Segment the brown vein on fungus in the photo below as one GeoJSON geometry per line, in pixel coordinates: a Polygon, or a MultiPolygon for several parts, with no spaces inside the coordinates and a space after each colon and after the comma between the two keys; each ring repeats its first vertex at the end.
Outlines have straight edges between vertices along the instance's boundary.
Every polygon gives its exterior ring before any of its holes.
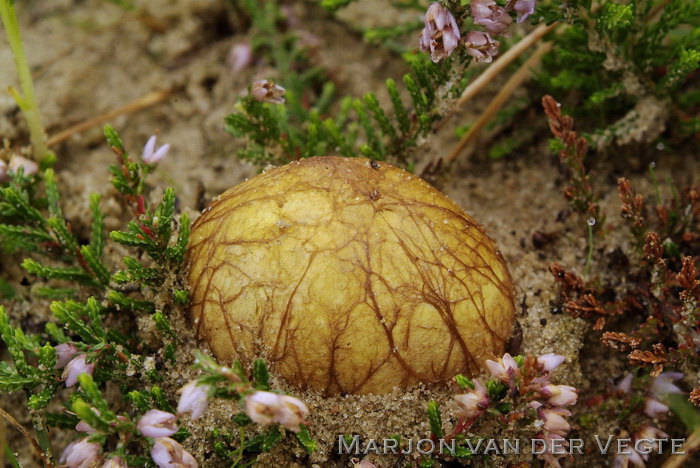
{"type": "Polygon", "coordinates": [[[322,157],[295,162],[254,177],[218,197],[194,224],[188,250],[191,315],[200,337],[208,342],[217,358],[226,363],[238,358],[246,366],[259,356],[269,361],[273,370],[293,384],[329,393],[385,393],[395,386],[406,388],[419,382],[432,383],[446,382],[458,373],[476,374],[486,360],[502,353],[514,319],[512,285],[504,261],[480,226],[453,202],[419,178],[387,164],[372,166],[368,160],[322,157]]]}

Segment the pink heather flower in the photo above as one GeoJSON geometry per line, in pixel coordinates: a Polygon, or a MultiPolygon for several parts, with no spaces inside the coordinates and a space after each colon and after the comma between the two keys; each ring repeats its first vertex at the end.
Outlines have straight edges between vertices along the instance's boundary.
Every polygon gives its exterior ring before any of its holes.
{"type": "Polygon", "coordinates": [[[456,22],[452,14],[443,6],[439,3],[435,2],[430,4],[424,19],[424,28],[421,33],[419,41],[419,47],[425,52],[429,52],[431,56],[432,61],[436,63],[443,58],[449,56],[458,47],[461,36],[456,22]]]}
{"type": "Polygon", "coordinates": [[[309,411],[306,405],[296,398],[285,395],[278,395],[271,392],[261,391],[258,391],[246,397],[244,403],[245,411],[251,420],[259,424],[264,425],[272,423],[278,423],[295,432],[299,432],[300,427],[309,411]]]}
{"type": "Polygon", "coordinates": [[[264,80],[259,80],[253,83],[251,90],[251,94],[257,101],[269,103],[280,104],[285,103],[284,95],[286,91],[282,86],[277,85],[271,80],[264,80]]]}
{"type": "Polygon", "coordinates": [[[536,4],[536,0],[509,0],[506,6],[507,11],[515,10],[517,13],[517,23],[521,23],[534,12],[536,4]]]}
{"type": "Polygon", "coordinates": [[[229,66],[234,73],[238,73],[248,67],[252,61],[252,49],[249,42],[246,41],[232,45],[227,58],[227,62],[229,66]]]}
{"type": "Polygon", "coordinates": [[[180,414],[190,412],[191,414],[191,421],[200,418],[207,408],[209,403],[209,386],[205,385],[198,385],[197,381],[191,381],[180,390],[181,394],[177,409],[177,413],[180,414]]]}
{"type": "Polygon", "coordinates": [[[553,353],[549,353],[541,356],[537,358],[538,363],[541,364],[546,372],[551,372],[555,369],[565,361],[565,356],[559,355],[553,353]]]}
{"type": "Polygon", "coordinates": [[[10,180],[10,179],[8,172],[7,165],[4,160],[0,160],[0,183],[6,182],[10,180]]]}
{"type": "Polygon", "coordinates": [[[633,373],[627,373],[615,386],[615,390],[625,394],[629,393],[631,391],[633,382],[633,373]]]}
{"type": "Polygon", "coordinates": [[[152,409],[141,417],[137,425],[138,429],[144,436],[156,438],[169,436],[177,432],[177,419],[176,415],[163,411],[155,409],[152,409]]]}
{"type": "Polygon", "coordinates": [[[188,452],[176,441],[168,437],[155,438],[155,443],[151,449],[150,453],[153,460],[159,468],[198,468],[198,464],[192,455],[188,452]]]}
{"type": "Polygon", "coordinates": [[[260,391],[256,391],[256,392],[246,397],[244,402],[245,412],[251,420],[259,424],[265,425],[273,422],[276,412],[281,407],[281,402],[278,395],[272,392],[260,391]]]}
{"type": "Polygon", "coordinates": [[[517,375],[519,371],[517,363],[513,357],[507,352],[498,362],[490,360],[486,360],[486,364],[493,377],[497,378],[503,381],[508,381],[513,377],[517,375]]]}
{"type": "Polygon", "coordinates": [[[469,393],[456,395],[453,397],[461,408],[459,415],[469,418],[478,415],[488,408],[490,401],[489,402],[488,392],[482,383],[478,380],[474,380],[475,389],[469,390],[469,393]]]}
{"type": "Polygon", "coordinates": [[[281,404],[279,408],[276,412],[273,421],[280,424],[286,428],[295,432],[299,432],[301,429],[299,425],[305,422],[305,418],[309,412],[308,408],[303,402],[296,398],[286,395],[280,395],[279,398],[281,404]]]}
{"type": "Polygon", "coordinates": [[[38,166],[36,162],[20,156],[13,155],[9,163],[9,172],[18,172],[19,168],[23,168],[23,172],[25,176],[34,175],[38,170],[38,166]]]}
{"type": "Polygon", "coordinates": [[[118,456],[116,457],[110,458],[106,460],[104,464],[103,463],[102,468],[128,468],[128,466],[126,462],[119,457],[118,456]]]}
{"type": "Polygon", "coordinates": [[[544,460],[548,467],[560,468],[560,465],[557,459],[566,456],[566,449],[569,445],[568,441],[561,436],[556,434],[549,433],[544,435],[540,434],[537,437],[544,440],[545,446],[537,445],[538,450],[544,448],[546,453],[538,455],[539,458],[544,460]],[[554,445],[556,440],[556,448],[554,445]]]}
{"type": "Polygon", "coordinates": [[[667,415],[669,411],[669,407],[668,406],[653,398],[646,398],[645,400],[644,413],[648,416],[652,418],[658,418],[667,415]]]}
{"type": "Polygon", "coordinates": [[[88,364],[86,361],[87,355],[83,353],[81,353],[68,362],[63,372],[62,377],[65,381],[66,387],[71,387],[78,382],[78,376],[84,373],[91,375],[93,375],[95,367],[95,363],[88,364]]]}
{"type": "Polygon", "coordinates": [[[157,164],[161,159],[165,158],[170,148],[170,144],[165,144],[158,148],[156,145],[156,135],[152,135],[148,140],[144,147],[142,155],[142,159],[145,163],[150,164],[157,164]]]}
{"type": "MultiPolygon", "coordinates": [[[[645,461],[648,457],[648,453],[652,451],[657,452],[659,451],[659,442],[653,440],[658,439],[662,439],[670,437],[665,432],[657,428],[647,425],[640,428],[633,436],[633,441],[635,442],[640,441],[638,445],[642,454],[641,455],[645,461]]],[[[633,452],[636,450],[632,449],[629,451],[633,452]]]]}
{"type": "Polygon", "coordinates": [[[613,468],[628,468],[630,464],[640,468],[644,468],[645,464],[642,458],[638,452],[632,447],[628,447],[626,451],[630,453],[620,453],[616,454],[613,460],[613,468]]]}
{"type": "Polygon", "coordinates": [[[71,443],[66,447],[61,456],[59,462],[69,468],[89,468],[95,465],[97,462],[101,448],[99,444],[91,442],[88,442],[88,438],[86,437],[71,443]]]}
{"type": "Polygon", "coordinates": [[[556,435],[563,437],[570,431],[571,427],[564,417],[565,416],[570,416],[571,412],[562,408],[549,408],[541,411],[540,417],[544,420],[544,429],[550,433],[556,435]]]}
{"type": "Polygon", "coordinates": [[[74,357],[78,353],[78,348],[72,344],[66,343],[57,345],[55,348],[56,352],[56,363],[54,367],[57,369],[65,367],[74,357]]]}
{"type": "Polygon", "coordinates": [[[664,395],[671,393],[684,393],[680,388],[673,383],[673,382],[681,379],[684,374],[679,372],[664,372],[655,378],[651,386],[651,392],[655,397],[663,399],[664,395]]]}
{"type": "Polygon", "coordinates": [[[551,405],[558,406],[567,406],[576,404],[578,395],[576,388],[565,385],[556,385],[551,384],[543,386],[543,394],[549,397],[547,402],[551,405]]]}
{"type": "MultiPolygon", "coordinates": [[[[76,430],[81,432],[92,433],[98,431],[92,427],[86,422],[82,420],[80,420],[75,427],[76,430]]],[[[100,415],[100,412],[95,408],[91,408],[91,409],[96,415],[100,415]]]]}
{"type": "Polygon", "coordinates": [[[353,468],[377,468],[374,464],[367,460],[363,460],[359,461],[358,459],[355,458],[351,459],[351,463],[353,463],[353,468]]]}
{"type": "Polygon", "coordinates": [[[491,0],[472,0],[471,5],[471,13],[475,23],[484,26],[489,33],[496,35],[503,35],[512,22],[512,19],[505,9],[497,5],[495,1],[491,0]]]}
{"type": "Polygon", "coordinates": [[[493,40],[488,34],[480,31],[470,31],[465,38],[465,45],[469,54],[478,62],[491,63],[494,56],[498,54],[498,41],[493,40]]]}

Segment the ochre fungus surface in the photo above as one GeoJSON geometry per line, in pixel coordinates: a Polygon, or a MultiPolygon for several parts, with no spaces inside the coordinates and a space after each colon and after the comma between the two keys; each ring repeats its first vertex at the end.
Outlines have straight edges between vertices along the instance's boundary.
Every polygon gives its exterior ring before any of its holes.
{"type": "Polygon", "coordinates": [[[274,371],[297,386],[314,388],[326,393],[386,393],[396,386],[406,388],[419,382],[434,383],[449,381],[457,373],[474,375],[486,360],[502,353],[515,319],[511,279],[501,255],[479,225],[450,199],[422,180],[394,166],[362,159],[317,156],[270,170],[225,192],[208,207],[194,225],[188,251],[191,317],[200,337],[207,341],[217,358],[226,363],[239,358],[245,366],[259,356],[269,361],[274,371]]]}

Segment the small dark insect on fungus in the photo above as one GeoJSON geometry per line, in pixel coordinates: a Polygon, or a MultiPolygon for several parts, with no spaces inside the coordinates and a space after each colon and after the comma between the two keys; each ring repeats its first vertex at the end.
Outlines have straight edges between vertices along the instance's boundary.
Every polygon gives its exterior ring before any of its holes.
{"type": "Polygon", "coordinates": [[[268,171],[223,193],[194,224],[188,251],[191,316],[200,337],[208,342],[217,358],[225,362],[239,358],[246,366],[259,356],[269,361],[275,372],[297,386],[314,388],[326,393],[386,393],[396,386],[405,388],[420,382],[433,383],[446,382],[459,373],[475,375],[487,359],[502,354],[515,320],[511,280],[504,261],[481,227],[452,201],[418,177],[385,163],[376,169],[370,160],[329,157],[303,159],[268,171]],[[375,190],[381,197],[368,197],[375,190]]]}

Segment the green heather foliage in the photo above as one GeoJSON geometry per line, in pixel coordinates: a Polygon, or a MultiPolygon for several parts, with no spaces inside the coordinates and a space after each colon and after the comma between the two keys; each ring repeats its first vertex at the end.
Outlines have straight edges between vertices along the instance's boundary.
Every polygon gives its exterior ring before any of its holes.
{"type": "MultiPolygon", "coordinates": [[[[700,57],[700,0],[639,0],[627,2],[593,2],[589,0],[541,0],[527,22],[565,23],[551,37],[554,44],[535,80],[536,91],[515,106],[506,106],[494,120],[501,126],[513,124],[545,94],[550,94],[575,109],[574,116],[583,130],[587,131],[592,146],[601,150],[619,139],[618,135],[625,129],[634,129],[650,105],[659,116],[658,129],[665,127],[685,138],[700,127],[698,90],[686,85],[686,78],[698,68],[700,57]]],[[[282,164],[295,159],[321,155],[361,156],[411,166],[411,150],[420,138],[430,137],[434,126],[451,107],[449,103],[458,96],[477,71],[462,46],[450,58],[435,65],[424,52],[406,49],[395,39],[419,32],[423,22],[412,22],[363,31],[366,40],[384,45],[391,50],[399,51],[411,72],[404,75],[401,84],[389,79],[382,94],[389,97],[388,104],[382,105],[373,91],[361,96],[338,96],[332,81],[318,81],[325,72],[309,63],[304,47],[293,32],[286,32],[279,46],[268,40],[276,31],[272,18],[280,17],[275,2],[266,1],[263,9],[247,0],[240,2],[252,17],[255,52],[267,56],[277,69],[275,81],[287,89],[285,104],[260,103],[251,96],[242,98],[226,122],[228,131],[246,143],[238,156],[260,165],[282,164]]],[[[519,131],[489,149],[491,159],[519,153],[535,135],[531,132],[519,131]]],[[[464,22],[463,33],[472,29],[468,1],[444,1],[456,18],[464,22]]],[[[334,12],[350,4],[353,0],[320,0],[322,7],[334,12]]],[[[393,2],[394,6],[424,12],[426,4],[415,1],[393,2]]],[[[502,55],[508,42],[500,38],[502,55]]],[[[654,139],[659,132],[650,131],[654,139]]]]}

